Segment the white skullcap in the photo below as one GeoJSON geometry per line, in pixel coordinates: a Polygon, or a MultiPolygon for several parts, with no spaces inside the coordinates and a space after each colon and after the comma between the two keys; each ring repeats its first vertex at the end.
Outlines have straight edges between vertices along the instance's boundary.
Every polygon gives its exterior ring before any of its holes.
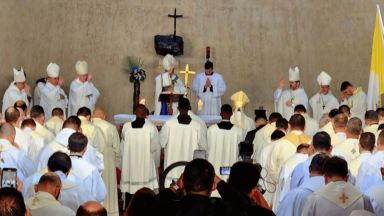
{"type": "Polygon", "coordinates": [[[319,85],[330,85],[332,79],[327,73],[323,71],[323,73],[322,71],[318,77],[317,76],[317,81],[319,85]]]}
{"type": "Polygon", "coordinates": [[[59,77],[60,68],[57,64],[53,63],[50,63],[47,67],[47,69],[46,69],[48,77],[59,77]]]}
{"type": "Polygon", "coordinates": [[[289,81],[300,81],[300,75],[298,67],[297,67],[293,70],[291,67],[289,70],[289,81]]]}
{"type": "Polygon", "coordinates": [[[163,66],[165,70],[169,70],[172,68],[172,64],[173,66],[176,62],[175,58],[172,55],[168,54],[164,57],[163,62],[163,66]]]}
{"type": "Polygon", "coordinates": [[[86,61],[78,61],[75,66],[76,70],[78,75],[88,74],[88,65],[86,61]]]}
{"type": "Polygon", "coordinates": [[[14,68],[13,69],[14,78],[14,82],[24,82],[26,80],[25,77],[23,69],[23,68],[22,66],[20,71],[19,71],[14,68]]]}

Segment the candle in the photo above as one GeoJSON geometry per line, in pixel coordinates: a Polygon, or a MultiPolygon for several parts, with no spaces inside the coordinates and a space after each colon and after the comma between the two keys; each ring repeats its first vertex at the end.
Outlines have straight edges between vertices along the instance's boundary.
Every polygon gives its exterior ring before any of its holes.
{"type": "Polygon", "coordinates": [[[198,104],[198,111],[202,111],[203,109],[203,103],[201,99],[199,99],[198,104]]]}
{"type": "Polygon", "coordinates": [[[140,100],[139,103],[140,104],[145,105],[145,101],[146,103],[145,98],[144,98],[140,100]]]}
{"type": "Polygon", "coordinates": [[[206,48],[206,58],[209,59],[210,57],[210,48],[208,45],[206,48]]]}

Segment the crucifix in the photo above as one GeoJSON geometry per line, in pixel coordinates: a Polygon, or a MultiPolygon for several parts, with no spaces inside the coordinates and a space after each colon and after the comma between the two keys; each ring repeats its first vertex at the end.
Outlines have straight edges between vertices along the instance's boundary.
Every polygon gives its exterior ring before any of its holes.
{"type": "Polygon", "coordinates": [[[341,197],[339,197],[339,201],[340,200],[344,201],[342,202],[345,203],[345,200],[348,199],[350,199],[346,196],[345,195],[343,192],[341,197]]]}
{"type": "Polygon", "coordinates": [[[168,15],[168,17],[170,17],[174,18],[174,33],[173,40],[176,41],[176,20],[177,18],[181,18],[184,16],[182,15],[177,15],[176,13],[176,9],[175,7],[174,15],[168,15]]]}
{"type": "Polygon", "coordinates": [[[185,92],[187,92],[188,84],[189,73],[190,74],[195,74],[195,72],[191,71],[189,71],[189,66],[187,63],[185,71],[180,71],[181,74],[185,74],[185,85],[186,87],[185,92]]]}
{"type": "Polygon", "coordinates": [[[325,105],[324,103],[322,107],[323,109],[324,110],[326,106],[325,105]]]}

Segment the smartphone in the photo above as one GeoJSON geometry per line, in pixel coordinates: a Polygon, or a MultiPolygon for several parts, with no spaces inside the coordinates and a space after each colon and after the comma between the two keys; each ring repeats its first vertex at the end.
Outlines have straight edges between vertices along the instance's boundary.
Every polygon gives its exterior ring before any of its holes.
{"type": "Polygon", "coordinates": [[[173,178],[172,181],[176,183],[177,183],[178,179],[179,178],[173,178]]]}
{"type": "Polygon", "coordinates": [[[204,150],[194,150],[193,159],[202,159],[206,160],[206,151],[204,150]]]}
{"type": "Polygon", "coordinates": [[[220,175],[229,175],[231,170],[231,167],[220,167],[220,175]]]}
{"type": "Polygon", "coordinates": [[[1,178],[1,186],[2,188],[6,187],[10,187],[15,188],[17,187],[16,179],[17,173],[17,169],[15,168],[4,168],[2,169],[1,178]]]}

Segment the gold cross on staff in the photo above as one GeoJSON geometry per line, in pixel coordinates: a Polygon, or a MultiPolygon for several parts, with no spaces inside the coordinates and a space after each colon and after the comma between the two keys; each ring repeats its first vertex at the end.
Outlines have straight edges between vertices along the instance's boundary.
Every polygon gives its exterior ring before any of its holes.
{"type": "Polygon", "coordinates": [[[189,66],[187,63],[186,68],[186,70],[184,71],[180,71],[181,74],[185,74],[185,85],[186,87],[185,92],[187,92],[188,84],[189,73],[190,74],[195,74],[195,72],[191,71],[189,71],[189,66]]]}
{"type": "Polygon", "coordinates": [[[339,197],[339,201],[340,200],[344,201],[342,202],[345,203],[345,200],[349,198],[346,196],[345,195],[343,192],[341,197],[339,197]]]}

